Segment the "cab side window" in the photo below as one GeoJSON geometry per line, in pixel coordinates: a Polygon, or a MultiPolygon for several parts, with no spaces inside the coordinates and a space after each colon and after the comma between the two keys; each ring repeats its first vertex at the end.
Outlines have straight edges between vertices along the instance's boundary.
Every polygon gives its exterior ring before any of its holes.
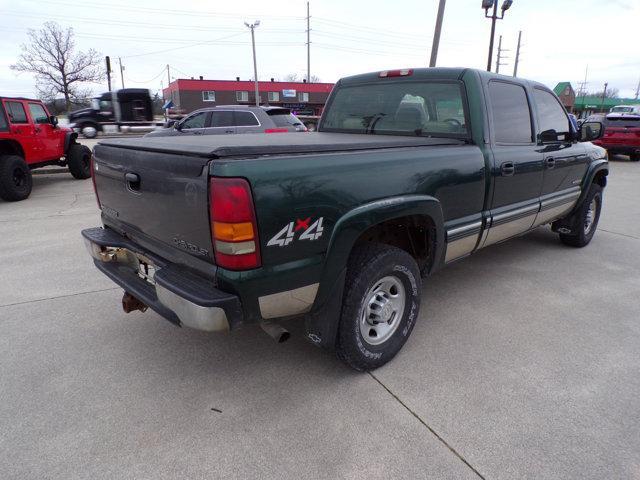
{"type": "Polygon", "coordinates": [[[531,113],[525,90],[522,86],[504,82],[493,81],[489,83],[489,93],[492,106],[493,125],[495,132],[495,142],[509,144],[529,144],[533,142],[531,113]]]}
{"type": "Polygon", "coordinates": [[[551,142],[566,141],[570,140],[570,125],[569,120],[564,108],[552,94],[544,90],[536,88],[534,91],[534,99],[538,113],[540,136],[540,140],[544,142],[551,142]]]}
{"type": "Polygon", "coordinates": [[[49,123],[49,118],[47,114],[42,105],[38,104],[29,103],[29,108],[30,114],[34,123],[39,124],[45,124],[49,123]]]}
{"type": "Polygon", "coordinates": [[[24,124],[28,122],[25,110],[21,102],[13,102],[9,101],[5,103],[10,122],[14,124],[24,124]]]}

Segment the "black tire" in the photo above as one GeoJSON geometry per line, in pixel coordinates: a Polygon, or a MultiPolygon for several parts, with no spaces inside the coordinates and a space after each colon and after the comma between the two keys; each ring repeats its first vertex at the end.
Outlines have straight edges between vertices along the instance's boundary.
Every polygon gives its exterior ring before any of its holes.
{"type": "Polygon", "coordinates": [[[6,201],[19,201],[28,198],[32,189],[32,175],[30,169],[22,157],[15,155],[0,155],[0,198],[6,201]]]}
{"type": "Polygon", "coordinates": [[[630,160],[634,162],[636,162],[640,161],[640,153],[634,153],[630,155],[630,160]]]}
{"type": "Polygon", "coordinates": [[[596,231],[602,207],[602,195],[603,189],[599,184],[592,184],[588,193],[579,209],[574,215],[574,223],[575,227],[573,232],[569,234],[561,233],[559,235],[561,241],[565,244],[574,247],[581,248],[590,243],[596,231]],[[588,225],[588,220],[592,204],[594,205],[595,211],[591,213],[591,219],[588,225]]]}
{"type": "MultiPolygon", "coordinates": [[[[348,264],[336,349],[338,358],[356,370],[367,371],[380,367],[392,359],[402,347],[410,335],[418,316],[420,304],[421,279],[417,263],[408,253],[398,248],[383,244],[372,243],[356,247],[351,255],[348,264]],[[381,321],[371,326],[364,321],[363,315],[371,311],[370,305],[377,302],[366,302],[385,278],[391,278],[403,286],[405,299],[402,314],[392,313],[388,322],[381,321]],[[388,337],[381,336],[378,340],[371,336],[371,332],[379,326],[391,329],[388,337]],[[361,331],[371,328],[366,339],[361,331]],[[371,344],[370,341],[383,341],[379,344],[371,344]]],[[[386,303],[384,308],[379,309],[380,318],[385,318],[391,309],[386,309],[386,303]]],[[[401,293],[396,285],[396,296],[401,293]]]]}
{"type": "Polygon", "coordinates": [[[69,170],[73,177],[77,179],[86,179],[91,177],[91,150],[86,146],[74,143],[69,148],[67,155],[67,162],[69,170]]]}

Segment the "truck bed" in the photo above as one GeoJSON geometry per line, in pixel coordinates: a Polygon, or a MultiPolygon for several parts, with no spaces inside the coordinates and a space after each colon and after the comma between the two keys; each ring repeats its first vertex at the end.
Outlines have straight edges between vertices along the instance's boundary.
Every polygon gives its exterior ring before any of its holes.
{"type": "Polygon", "coordinates": [[[289,132],[291,133],[223,135],[186,135],[182,137],[156,137],[129,139],[112,139],[100,141],[100,145],[143,151],[177,154],[210,158],[220,158],[265,155],[282,155],[364,150],[439,145],[460,145],[462,140],[448,138],[420,137],[333,133],[328,132],[306,133],[289,132]]]}

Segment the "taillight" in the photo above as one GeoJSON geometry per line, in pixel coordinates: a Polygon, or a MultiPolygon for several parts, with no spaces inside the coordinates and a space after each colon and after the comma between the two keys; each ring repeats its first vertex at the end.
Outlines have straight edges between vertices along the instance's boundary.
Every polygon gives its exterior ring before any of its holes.
{"type": "Polygon", "coordinates": [[[97,190],[96,181],[96,172],[98,168],[95,162],[93,155],[92,154],[90,162],[91,176],[94,191],[97,203],[99,209],[101,209],[101,206],[97,190]]]}
{"type": "Polygon", "coordinates": [[[270,128],[264,130],[264,133],[284,133],[288,132],[287,128],[270,128]]]}
{"type": "Polygon", "coordinates": [[[210,182],[210,210],[211,230],[216,262],[218,266],[232,270],[245,270],[259,267],[261,263],[257,225],[251,190],[249,184],[245,179],[237,178],[211,177],[210,182]]]}
{"type": "Polygon", "coordinates": [[[413,71],[413,69],[400,69],[396,70],[392,70],[382,71],[379,73],[379,77],[382,78],[408,76],[412,75],[413,71]]]}

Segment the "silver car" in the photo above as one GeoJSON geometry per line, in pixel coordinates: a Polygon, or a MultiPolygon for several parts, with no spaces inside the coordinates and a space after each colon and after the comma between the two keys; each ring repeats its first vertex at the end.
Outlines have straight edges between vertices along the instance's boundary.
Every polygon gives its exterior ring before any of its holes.
{"type": "Polygon", "coordinates": [[[233,105],[231,106],[219,106],[197,110],[181,120],[168,127],[151,132],[146,137],[189,135],[209,135],[255,133],[300,132],[304,132],[308,130],[301,121],[291,113],[289,109],[278,107],[233,105]]]}

